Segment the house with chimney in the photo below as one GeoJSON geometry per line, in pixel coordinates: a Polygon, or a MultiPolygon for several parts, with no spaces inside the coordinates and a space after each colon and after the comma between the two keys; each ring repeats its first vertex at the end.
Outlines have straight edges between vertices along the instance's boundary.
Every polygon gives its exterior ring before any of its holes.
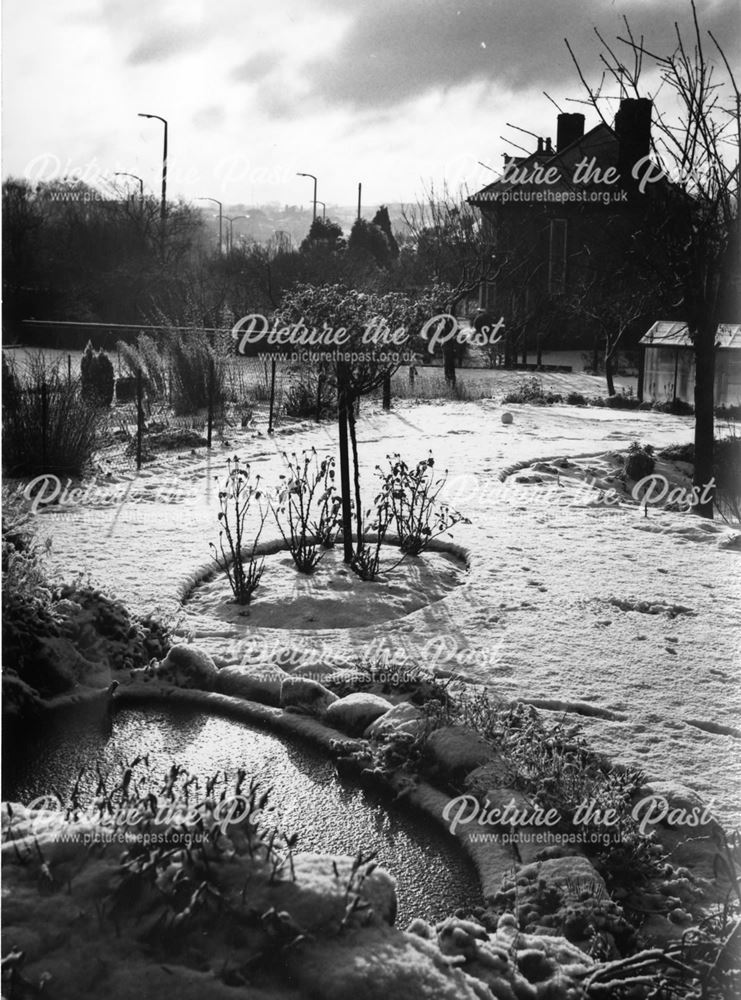
{"type": "MultiPolygon", "coordinates": [[[[622,100],[612,126],[602,121],[586,132],[583,113],[561,113],[557,116],[555,146],[550,136],[537,139],[536,149],[527,156],[505,156],[501,177],[469,197],[468,201],[480,209],[493,252],[500,264],[496,279],[480,289],[480,306],[491,315],[506,319],[505,364],[547,348],[597,347],[600,325],[595,319],[597,307],[619,288],[634,313],[636,304],[628,271],[632,242],[640,232],[647,203],[659,185],[648,183],[652,101],[642,98],[622,100]]],[[[655,316],[656,306],[647,295],[645,315],[635,316],[635,342],[655,316]]]]}

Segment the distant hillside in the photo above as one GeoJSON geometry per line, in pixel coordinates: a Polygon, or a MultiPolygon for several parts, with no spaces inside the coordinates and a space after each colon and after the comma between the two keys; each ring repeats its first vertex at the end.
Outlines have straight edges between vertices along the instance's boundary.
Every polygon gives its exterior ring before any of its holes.
{"type": "MultiPolygon", "coordinates": [[[[232,225],[235,243],[242,237],[261,243],[267,243],[278,233],[288,233],[296,248],[306,236],[312,221],[312,206],[282,205],[271,203],[257,206],[241,204],[224,205],[224,237],[226,241],[229,225],[226,218],[235,219],[232,225]],[[248,218],[236,218],[240,216],[248,216],[248,218]]],[[[357,206],[342,206],[327,204],[326,217],[336,222],[342,227],[344,233],[347,237],[357,216],[357,206]]],[[[402,204],[396,203],[388,205],[393,231],[407,231],[401,216],[402,204]]],[[[209,208],[202,211],[208,228],[216,235],[218,228],[218,213],[209,208]]],[[[370,221],[381,205],[362,205],[362,216],[370,221]]],[[[318,215],[323,211],[318,205],[318,215]]]]}

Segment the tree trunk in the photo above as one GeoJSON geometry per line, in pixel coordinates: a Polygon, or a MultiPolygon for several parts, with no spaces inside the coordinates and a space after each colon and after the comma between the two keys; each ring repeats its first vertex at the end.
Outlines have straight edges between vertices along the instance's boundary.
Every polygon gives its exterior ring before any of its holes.
{"type": "Polygon", "coordinates": [[[348,412],[347,379],[343,362],[339,362],[338,367],[338,419],[340,470],[340,483],[342,507],[342,522],[344,563],[351,564],[353,556],[351,496],[348,440],[348,412]]]}
{"type": "Polygon", "coordinates": [[[353,469],[357,530],[357,542],[358,552],[361,548],[363,536],[363,517],[360,486],[360,478],[356,431],[356,425],[353,405],[351,403],[347,408],[350,439],[352,449],[353,469]]]}
{"type": "Polygon", "coordinates": [[[704,325],[696,331],[694,344],[695,360],[695,394],[694,478],[692,483],[698,492],[699,501],[695,509],[696,514],[708,518],[713,518],[715,488],[713,480],[714,428],[714,386],[715,364],[715,324],[704,325]]]}
{"type": "Polygon", "coordinates": [[[444,373],[446,381],[451,384],[456,384],[456,369],[455,346],[451,341],[447,341],[443,346],[444,373]]]}
{"type": "Polygon", "coordinates": [[[391,374],[385,374],[383,379],[382,400],[382,407],[385,411],[389,411],[391,407],[391,374]]]}
{"type": "Polygon", "coordinates": [[[608,348],[605,352],[604,358],[605,360],[605,373],[608,395],[611,397],[616,395],[613,377],[612,354],[611,350],[608,348]]]}

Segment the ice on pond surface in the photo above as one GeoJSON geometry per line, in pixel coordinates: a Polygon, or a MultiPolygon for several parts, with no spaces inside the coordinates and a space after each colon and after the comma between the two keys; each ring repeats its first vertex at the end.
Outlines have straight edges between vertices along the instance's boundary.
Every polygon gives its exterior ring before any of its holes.
{"type": "Polygon", "coordinates": [[[27,805],[38,797],[53,794],[65,802],[83,768],[87,769],[80,784],[83,799],[95,791],[98,765],[103,773],[118,773],[138,755],[148,754],[152,775],[164,775],[174,762],[200,778],[201,783],[217,772],[234,775],[239,767],[272,791],[267,805],[273,809],[265,823],[289,834],[298,833],[296,851],[348,855],[376,851],[379,864],[388,870],[397,882],[398,911],[397,922],[402,929],[411,918],[441,919],[458,907],[480,905],[480,890],[475,870],[442,827],[438,830],[426,820],[341,781],[329,761],[307,745],[291,745],[270,734],[229,719],[204,715],[201,711],[179,708],[166,711],[122,709],[115,715],[112,730],[87,713],[59,716],[20,745],[16,745],[3,774],[3,800],[19,801],[27,805]]]}

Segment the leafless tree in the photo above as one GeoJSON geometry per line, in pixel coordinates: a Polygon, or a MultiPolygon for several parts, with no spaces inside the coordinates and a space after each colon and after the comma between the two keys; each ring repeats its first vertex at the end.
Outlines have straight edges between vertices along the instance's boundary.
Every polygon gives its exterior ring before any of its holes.
{"type": "Polygon", "coordinates": [[[694,482],[705,499],[695,508],[701,516],[713,517],[714,384],[716,332],[720,321],[738,319],[732,313],[739,308],[739,149],[741,145],[741,93],[720,41],[701,28],[694,0],[690,2],[692,26],[685,32],[675,23],[675,46],[668,54],[654,53],[625,19],[625,32],[613,47],[596,31],[601,47],[602,79],[596,87],[589,84],[570,45],[569,49],[589,100],[604,122],[604,87],[617,85],[622,95],[650,98],[653,102],[652,162],[636,163],[629,179],[635,197],[645,199],[644,234],[652,237],[644,242],[646,267],[670,290],[693,343],[695,363],[695,461],[694,482]],[[647,76],[659,81],[653,87],[645,81],[647,76]]]}
{"type": "MultiPolygon", "coordinates": [[[[462,303],[478,293],[482,285],[495,281],[502,263],[494,254],[490,235],[478,209],[468,203],[466,191],[454,197],[445,186],[440,194],[431,187],[415,205],[403,207],[401,213],[417,255],[418,262],[427,278],[442,295],[436,305],[440,312],[455,316],[462,303]]],[[[443,352],[446,379],[455,382],[455,338],[444,343],[443,352]]]]}
{"type": "Polygon", "coordinates": [[[625,267],[616,273],[601,270],[586,274],[569,297],[568,308],[575,316],[587,318],[595,332],[595,359],[602,355],[608,395],[615,396],[614,373],[616,360],[625,336],[639,321],[648,320],[660,299],[652,284],[634,273],[632,268],[625,267]]]}

